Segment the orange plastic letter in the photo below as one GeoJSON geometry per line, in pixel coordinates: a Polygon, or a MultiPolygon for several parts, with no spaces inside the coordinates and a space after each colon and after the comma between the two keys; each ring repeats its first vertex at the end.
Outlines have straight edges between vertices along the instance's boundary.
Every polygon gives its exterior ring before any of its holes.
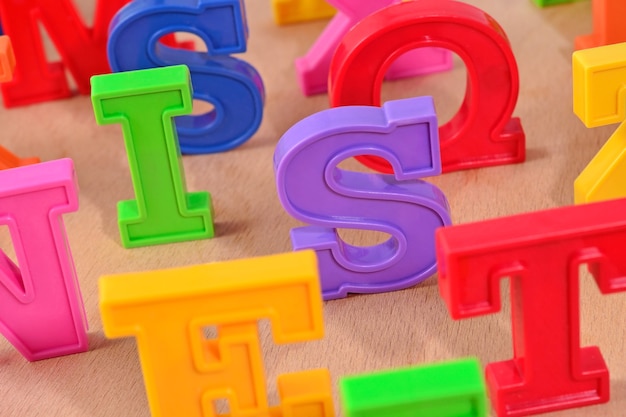
{"type": "Polygon", "coordinates": [[[580,36],[575,39],[575,49],[580,50],[617,43],[626,42],[626,27],[623,16],[626,12],[626,3],[622,0],[592,0],[593,20],[593,33],[588,35],[580,36]]]}
{"type": "Polygon", "coordinates": [[[153,416],[213,417],[217,415],[214,405],[217,399],[229,399],[230,416],[334,417],[330,387],[330,377],[325,369],[282,375],[278,382],[281,406],[269,407],[266,395],[265,380],[256,322],[262,318],[270,318],[274,339],[278,344],[322,338],[323,334],[322,303],[314,251],[301,251],[287,254],[165,270],[103,277],[100,281],[101,311],[104,329],[108,337],[136,336],[149,401],[153,416]],[[217,329],[217,338],[205,339],[203,328],[214,325],[217,329]]]}
{"type": "MultiPolygon", "coordinates": [[[[15,57],[10,38],[4,35],[0,37],[0,83],[11,81],[13,77],[15,65],[15,57]]],[[[4,147],[0,146],[0,170],[38,163],[40,159],[36,157],[28,158],[21,158],[14,154],[4,147]]]]}

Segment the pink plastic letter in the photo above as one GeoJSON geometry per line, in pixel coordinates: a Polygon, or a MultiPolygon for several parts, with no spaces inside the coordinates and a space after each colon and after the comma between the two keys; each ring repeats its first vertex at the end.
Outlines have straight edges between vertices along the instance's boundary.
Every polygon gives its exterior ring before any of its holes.
{"type": "MultiPolygon", "coordinates": [[[[302,92],[307,96],[326,92],[330,63],[334,52],[344,35],[361,20],[365,17],[387,6],[401,2],[401,0],[326,0],[337,8],[338,12],[330,22],[305,56],[296,60],[296,70],[302,92]]],[[[402,56],[393,63],[386,75],[387,79],[395,79],[446,70],[451,68],[452,64],[451,54],[448,50],[439,48],[421,48],[402,56]]]]}
{"type": "Polygon", "coordinates": [[[73,164],[69,158],[53,161],[6,170],[0,172],[0,224],[8,225],[14,246],[19,268],[0,250],[0,332],[30,361],[87,351],[87,321],[61,215],[78,209],[77,187],[73,164]]]}

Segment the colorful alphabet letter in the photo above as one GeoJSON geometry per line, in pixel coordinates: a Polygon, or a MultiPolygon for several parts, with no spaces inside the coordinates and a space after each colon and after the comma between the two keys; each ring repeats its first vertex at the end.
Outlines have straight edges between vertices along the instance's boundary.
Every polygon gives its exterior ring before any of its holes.
{"type": "Polygon", "coordinates": [[[524,416],[606,402],[609,398],[609,380],[607,368],[598,347],[580,347],[579,267],[586,264],[603,294],[626,290],[626,216],[626,199],[566,207],[438,229],[437,234],[437,251],[440,292],[455,320],[498,312],[501,307],[499,281],[510,276],[514,359],[488,364],[486,374],[492,403],[499,417],[524,416]]]}
{"type": "MultiPolygon", "coordinates": [[[[400,3],[401,0],[329,0],[338,10],[337,15],[332,19],[306,55],[296,60],[296,69],[301,90],[306,95],[325,93],[328,89],[328,78],[330,65],[333,54],[344,36],[365,17],[389,5],[400,3]]],[[[431,48],[420,48],[394,60],[384,76],[389,79],[395,79],[451,69],[453,63],[451,53],[445,49],[431,48]]]]}
{"type": "Polygon", "coordinates": [[[181,156],[173,121],[174,116],[192,113],[192,100],[189,71],[185,65],[175,66],[97,76],[92,78],[92,99],[96,121],[100,124],[121,123],[135,192],[136,200],[121,201],[118,205],[118,218],[122,242],[125,247],[135,247],[213,237],[212,208],[210,195],[206,192],[187,193],[181,163],[181,156]]]}
{"type": "Polygon", "coordinates": [[[286,132],[277,145],[274,158],[277,188],[282,205],[290,215],[313,226],[293,229],[291,235],[294,250],[312,248],[318,252],[323,295],[325,299],[345,297],[348,293],[373,293],[400,289],[415,285],[433,274],[436,266],[434,247],[434,231],[451,222],[446,198],[438,188],[418,179],[439,174],[441,170],[439,153],[436,116],[431,96],[387,102],[382,108],[367,106],[349,106],[326,110],[303,119],[286,132]],[[378,156],[390,161],[397,176],[352,172],[336,168],[343,160],[365,153],[378,156]],[[352,246],[339,238],[336,228],[349,228],[373,230],[389,234],[390,238],[381,244],[365,247],[352,246]]]}
{"type": "Polygon", "coordinates": [[[272,0],[271,3],[275,20],[277,24],[286,24],[332,17],[335,13],[335,9],[325,0],[272,0]]]}
{"type": "Polygon", "coordinates": [[[8,226],[14,246],[17,259],[17,265],[0,250],[0,331],[19,352],[30,361],[87,351],[88,347],[87,333],[87,321],[61,214],[78,210],[77,184],[73,164],[70,158],[41,163],[0,171],[0,223],[8,226]]]}
{"type": "Polygon", "coordinates": [[[229,399],[231,417],[262,415],[290,417],[334,417],[329,373],[323,369],[281,375],[278,382],[281,406],[269,407],[266,395],[265,380],[256,321],[263,318],[271,320],[273,339],[278,343],[289,343],[321,338],[323,334],[322,307],[315,255],[312,250],[293,253],[173,269],[102,277],[100,281],[100,304],[104,330],[108,337],[136,336],[152,415],[166,417],[215,417],[214,403],[220,399],[229,399]],[[207,340],[202,330],[208,326],[217,326],[217,337],[207,340]]]}
{"type": "Polygon", "coordinates": [[[195,99],[213,104],[214,110],[201,115],[178,117],[176,123],[181,151],[187,154],[222,152],[237,147],[252,137],[260,125],[263,116],[264,90],[261,78],[256,70],[244,61],[229,56],[229,54],[245,52],[248,33],[243,0],[145,0],[133,2],[119,12],[112,21],[108,49],[109,62],[113,71],[117,72],[184,64],[189,67],[195,99]],[[176,32],[187,32],[196,34],[204,41],[208,49],[208,53],[172,48],[159,43],[161,37],[176,32]]]}
{"type": "Polygon", "coordinates": [[[487,417],[487,402],[485,384],[480,365],[477,360],[471,358],[446,363],[425,365],[346,377],[340,380],[341,398],[346,417],[396,417],[400,416],[465,417],[487,417]]]}
{"type": "Polygon", "coordinates": [[[570,3],[574,1],[575,0],[533,0],[534,3],[541,7],[550,6],[559,4],[570,3]]]}
{"type": "MultiPolygon", "coordinates": [[[[456,115],[440,129],[442,172],[520,162],[525,160],[525,137],[519,118],[511,118],[519,91],[519,78],[516,61],[503,30],[494,19],[478,8],[461,2],[446,0],[421,0],[404,2],[383,9],[365,18],[344,37],[332,60],[329,79],[329,94],[332,107],[351,105],[380,105],[381,85],[387,69],[395,57],[414,48],[429,46],[445,48],[457,53],[464,61],[468,69],[467,86],[464,101],[456,115]]],[[[380,172],[391,173],[391,168],[387,162],[373,156],[361,155],[357,159],[369,167],[380,172]]]]}
{"type": "Polygon", "coordinates": [[[574,111],[587,127],[596,127],[621,122],[621,124],[575,181],[574,186],[576,203],[598,201],[615,198],[626,197],[626,126],[623,122],[626,118],[626,51],[626,43],[576,51],[573,55],[573,89],[574,111]]]}
{"type": "MultiPolygon", "coordinates": [[[[0,83],[4,83],[12,80],[13,78],[15,65],[15,57],[11,42],[9,37],[3,34],[0,38],[0,83]]],[[[38,163],[40,159],[36,157],[28,158],[21,158],[14,154],[4,147],[0,146],[0,170],[38,163]]]]}
{"type": "Polygon", "coordinates": [[[626,42],[626,26],[623,22],[623,17],[626,13],[626,2],[619,0],[592,0],[593,22],[593,33],[584,36],[580,36],[575,39],[575,49],[579,50],[602,46],[617,43],[626,42]]]}
{"type": "Polygon", "coordinates": [[[130,0],[97,0],[93,29],[86,26],[71,0],[56,0],[52,2],[45,0],[28,0],[24,1],[2,0],[0,4],[0,13],[4,34],[11,36],[18,64],[13,82],[1,85],[5,106],[10,107],[69,97],[71,94],[65,74],[66,69],[71,73],[81,94],[89,94],[90,90],[89,80],[91,76],[110,72],[106,54],[107,31],[113,15],[130,0]],[[62,62],[48,63],[39,29],[39,24],[43,25],[50,36],[61,57],[62,62]]]}

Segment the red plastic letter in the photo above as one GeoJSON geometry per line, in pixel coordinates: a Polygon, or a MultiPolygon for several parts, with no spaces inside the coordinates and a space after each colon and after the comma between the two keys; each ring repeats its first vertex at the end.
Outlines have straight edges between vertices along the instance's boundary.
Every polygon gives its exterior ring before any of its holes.
{"type": "Polygon", "coordinates": [[[439,229],[436,236],[440,292],[447,304],[453,318],[458,319],[493,313],[500,309],[499,282],[503,277],[511,277],[512,323],[514,356],[512,360],[488,364],[486,374],[491,399],[498,416],[522,416],[606,402],[609,398],[608,371],[598,347],[580,347],[579,286],[579,267],[586,263],[603,294],[626,290],[626,215],[626,199],[567,207],[439,229]]]}
{"type": "Polygon", "coordinates": [[[114,14],[130,0],[98,0],[93,29],[86,27],[71,0],[0,0],[0,14],[4,32],[11,37],[18,65],[12,82],[2,85],[2,92],[6,108],[67,97],[71,94],[66,78],[64,64],[74,78],[81,94],[89,94],[90,88],[89,80],[91,76],[110,72],[106,54],[107,33],[109,24],[114,14]],[[39,22],[47,30],[64,63],[49,63],[46,58],[43,44],[39,30],[39,22]]]}
{"type": "MultiPolygon", "coordinates": [[[[337,15],[332,19],[306,55],[296,60],[296,69],[301,89],[305,95],[309,95],[327,92],[328,84],[328,75],[331,59],[340,41],[351,28],[366,16],[390,5],[399,3],[403,0],[328,0],[338,11],[337,15]]],[[[449,51],[429,48],[413,52],[397,59],[391,66],[386,75],[386,79],[395,79],[446,70],[452,68],[452,56],[449,51]]]]}
{"type": "MultiPolygon", "coordinates": [[[[446,124],[440,128],[441,151],[443,172],[518,162],[525,160],[525,139],[519,118],[511,118],[517,99],[519,87],[519,77],[516,62],[505,34],[495,20],[476,7],[450,0],[422,0],[401,3],[381,10],[365,18],[346,35],[337,49],[331,64],[329,83],[331,106],[358,105],[380,105],[381,86],[385,73],[395,58],[412,49],[429,46],[445,48],[457,53],[466,64],[468,77],[465,98],[458,113],[446,124]]],[[[357,158],[370,168],[386,173],[392,173],[390,165],[382,159],[372,156],[361,156],[357,158]]]]}
{"type": "Polygon", "coordinates": [[[29,360],[38,360],[87,350],[87,322],[61,215],[78,208],[77,187],[73,164],[70,159],[63,159],[0,171],[0,224],[8,225],[14,245],[19,268],[0,250],[0,332],[29,360]]]}

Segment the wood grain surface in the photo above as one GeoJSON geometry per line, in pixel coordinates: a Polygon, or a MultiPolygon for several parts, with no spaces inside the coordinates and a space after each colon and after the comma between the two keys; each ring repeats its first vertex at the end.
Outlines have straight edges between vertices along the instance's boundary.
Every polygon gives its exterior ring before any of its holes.
{"type": "MultiPolygon", "coordinates": [[[[246,3],[250,29],[249,51],[241,56],[256,67],[264,79],[267,94],[263,125],[249,142],[227,153],[183,157],[188,191],[209,190],[214,200],[216,235],[215,239],[126,250],[121,246],[117,227],[116,202],[134,197],[120,126],[96,126],[89,98],[85,96],[13,109],[0,109],[1,144],[21,156],[39,156],[43,161],[67,157],[74,159],[80,186],[80,210],[64,217],[90,324],[90,349],[87,353],[29,363],[4,339],[0,337],[0,416],[141,417],[150,416],[134,339],[107,340],[103,333],[98,310],[97,282],[101,275],[172,267],[243,258],[290,251],[289,229],[300,224],[285,213],[276,196],[272,160],[275,144],[288,128],[304,117],[328,107],[327,95],[304,98],[297,85],[293,59],[304,54],[327,23],[322,21],[279,27],[273,21],[268,0],[251,0],[246,3]]],[[[493,16],[506,30],[519,64],[521,88],[515,115],[520,117],[527,137],[527,161],[521,164],[451,173],[431,179],[448,196],[455,224],[573,204],[573,181],[616,127],[587,129],[572,112],[571,61],[574,37],[591,31],[591,2],[587,1],[541,9],[528,0],[468,0],[493,16]]],[[[260,321],[270,401],[277,403],[276,382],[277,374],[327,366],[332,374],[337,415],[341,415],[338,399],[337,379],[345,375],[476,355],[483,364],[513,357],[507,283],[502,287],[504,310],[499,314],[456,322],[452,321],[438,293],[436,276],[413,288],[386,294],[359,296],[325,303],[325,338],[320,341],[280,346],[273,343],[268,322],[260,321]]],[[[625,341],[626,294],[602,296],[589,277],[581,278],[582,345],[599,345],[611,372],[611,403],[551,414],[570,417],[595,416],[624,416],[626,407],[626,356],[625,341]]],[[[457,57],[453,71],[384,84],[383,100],[433,94],[442,122],[455,114],[464,94],[466,69],[457,57]]],[[[345,240],[366,245],[381,239],[377,234],[342,231],[345,240]]],[[[87,20],[91,21],[94,0],[76,0],[87,20]]],[[[0,246],[11,255],[12,251],[7,229],[0,229],[0,246]]]]}

